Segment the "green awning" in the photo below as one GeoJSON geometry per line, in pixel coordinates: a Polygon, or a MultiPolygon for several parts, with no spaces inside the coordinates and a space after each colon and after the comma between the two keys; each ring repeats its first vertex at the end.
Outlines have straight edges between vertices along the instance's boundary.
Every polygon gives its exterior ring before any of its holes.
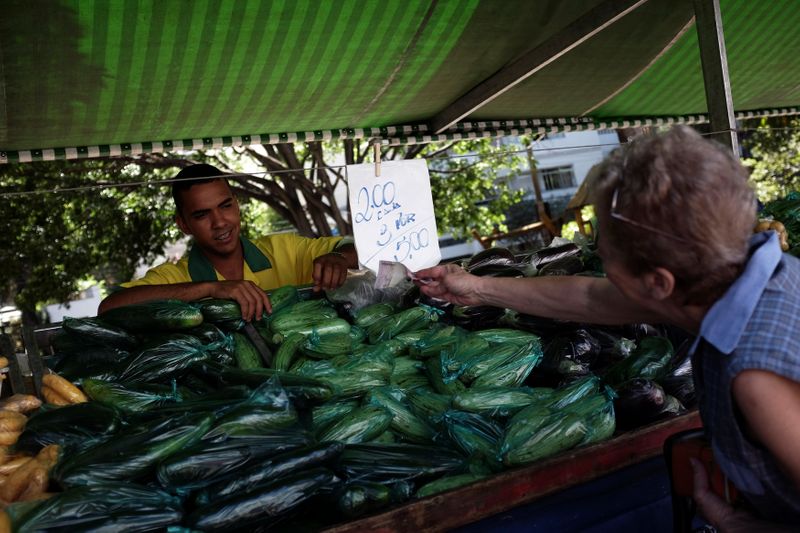
{"type": "MultiPolygon", "coordinates": [[[[575,21],[604,3],[599,0],[158,0],[5,0],[0,18],[0,161],[86,157],[198,147],[341,137],[381,137],[398,143],[429,140],[431,122],[468,91],[531,50],[547,43],[575,21]]],[[[691,0],[649,0],[512,88],[478,108],[442,133],[444,137],[518,132],[523,129],[603,128],[629,121],[702,121],[707,111],[691,0]]],[[[800,101],[800,7],[796,0],[721,0],[734,104],[737,112],[795,114],[800,101]]]]}

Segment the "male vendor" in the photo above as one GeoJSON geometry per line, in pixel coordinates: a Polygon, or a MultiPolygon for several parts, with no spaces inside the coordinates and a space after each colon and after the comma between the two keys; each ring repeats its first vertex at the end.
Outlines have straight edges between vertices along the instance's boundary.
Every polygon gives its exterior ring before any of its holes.
{"type": "Polygon", "coordinates": [[[165,263],[149,270],[143,278],[122,284],[123,290],[116,291],[103,300],[98,309],[99,313],[121,306],[159,299],[197,300],[207,297],[233,299],[241,305],[243,319],[250,321],[272,310],[265,292],[288,284],[297,285],[313,283],[315,291],[338,288],[345,280],[348,268],[358,268],[357,254],[352,243],[345,243],[341,237],[304,238],[293,234],[270,235],[251,241],[240,235],[240,212],[238,203],[223,173],[211,164],[195,164],[181,170],[172,186],[172,193],[176,208],[176,222],[184,233],[193,237],[193,244],[189,253],[175,264],[165,263]]]}

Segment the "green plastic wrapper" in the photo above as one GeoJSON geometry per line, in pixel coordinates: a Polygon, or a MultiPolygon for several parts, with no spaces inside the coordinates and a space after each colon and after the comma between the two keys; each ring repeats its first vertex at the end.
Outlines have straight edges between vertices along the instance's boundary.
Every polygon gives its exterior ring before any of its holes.
{"type": "Polygon", "coordinates": [[[511,344],[523,346],[529,343],[540,344],[540,338],[536,335],[532,333],[510,328],[491,328],[473,332],[473,335],[483,339],[493,345],[499,345],[501,346],[511,344]]]}
{"type": "Polygon", "coordinates": [[[501,427],[490,420],[477,414],[451,410],[446,412],[442,415],[442,422],[447,435],[465,455],[474,459],[479,459],[483,461],[493,470],[499,470],[501,466],[497,460],[499,442],[503,435],[503,431],[501,427]]]}
{"type": "Polygon", "coordinates": [[[555,411],[559,410],[579,401],[583,398],[592,394],[600,393],[601,380],[596,376],[591,375],[580,378],[570,384],[553,390],[551,398],[544,400],[548,406],[555,411]]]}
{"type": "Polygon", "coordinates": [[[230,332],[238,331],[244,327],[245,323],[242,318],[242,314],[240,306],[235,300],[227,299],[216,299],[210,298],[193,302],[192,305],[196,307],[201,311],[204,322],[211,323],[224,330],[230,332]]]}
{"type": "Polygon", "coordinates": [[[81,385],[84,392],[94,401],[127,413],[137,413],[146,410],[180,402],[182,398],[176,386],[136,385],[125,386],[120,383],[93,379],[84,379],[81,385]]]}
{"type": "Polygon", "coordinates": [[[456,360],[456,365],[452,373],[452,377],[457,377],[466,384],[469,384],[482,375],[502,365],[522,357],[530,351],[531,345],[521,345],[511,344],[494,346],[490,348],[487,347],[483,352],[467,360],[460,361],[456,360]]]}
{"type": "Polygon", "coordinates": [[[202,312],[194,306],[178,300],[157,300],[148,302],[118,307],[102,313],[98,318],[113,325],[135,332],[174,331],[190,329],[199,325],[203,322],[202,312]]]}
{"type": "Polygon", "coordinates": [[[534,462],[572,448],[578,445],[586,438],[587,432],[586,421],[572,412],[552,414],[541,423],[530,426],[531,431],[514,432],[514,439],[510,436],[508,431],[500,446],[500,455],[505,466],[514,466],[534,462]]]}
{"type": "Polygon", "coordinates": [[[404,393],[399,389],[391,387],[379,387],[370,391],[366,398],[368,402],[386,408],[392,415],[390,426],[392,430],[406,441],[415,443],[424,444],[432,442],[436,434],[433,428],[428,424],[426,420],[416,415],[407,403],[404,393]]]}
{"type": "Polygon", "coordinates": [[[618,386],[624,382],[636,378],[650,379],[657,380],[669,373],[669,363],[674,353],[673,347],[670,341],[664,337],[651,336],[641,340],[638,345],[628,357],[610,367],[603,377],[606,382],[613,387],[618,386]]]}
{"type": "Polygon", "coordinates": [[[381,406],[368,404],[351,412],[333,424],[319,435],[319,441],[340,441],[350,444],[367,442],[375,438],[387,430],[391,423],[393,416],[389,410],[381,406]]]}
{"type": "Polygon", "coordinates": [[[424,308],[421,306],[416,306],[383,318],[370,325],[367,329],[368,336],[370,344],[379,344],[380,342],[388,340],[404,332],[428,328],[429,324],[438,320],[438,314],[431,308],[424,308]]]}
{"type": "Polygon", "coordinates": [[[299,348],[305,356],[317,359],[329,359],[339,355],[348,354],[352,353],[354,344],[353,339],[349,333],[337,333],[322,335],[316,333],[307,336],[299,348]]]}
{"type": "Polygon", "coordinates": [[[440,354],[442,350],[449,349],[458,343],[467,335],[467,331],[456,326],[450,325],[440,325],[442,326],[432,328],[424,332],[420,339],[414,342],[410,346],[410,355],[421,359],[440,354]]]}
{"type": "Polygon", "coordinates": [[[615,392],[609,387],[604,387],[600,393],[593,393],[567,406],[567,410],[580,416],[586,421],[586,434],[584,438],[579,444],[584,445],[606,440],[612,436],[616,428],[614,405],[615,392]]]}
{"type": "Polygon", "coordinates": [[[460,381],[456,379],[451,381],[446,381],[443,372],[443,367],[442,356],[434,356],[427,359],[424,363],[427,376],[431,385],[436,392],[440,394],[451,395],[455,394],[466,389],[466,386],[460,381]]]}
{"type": "Polygon", "coordinates": [[[471,383],[471,387],[516,387],[522,385],[533,370],[540,363],[542,356],[542,352],[540,346],[532,346],[526,353],[517,359],[511,360],[480,375],[471,383]]]}
{"type": "Polygon", "coordinates": [[[30,533],[42,531],[121,531],[132,532],[165,530],[168,526],[180,523],[183,514],[180,499],[157,489],[127,482],[121,483],[103,483],[70,489],[53,495],[49,499],[13,504],[5,509],[11,519],[13,531],[20,533],[30,533]]]}
{"type": "Polygon", "coordinates": [[[424,367],[416,360],[409,357],[396,357],[394,360],[394,368],[390,377],[390,383],[400,389],[407,390],[420,386],[427,386],[429,382],[427,377],[424,372],[424,367]]]}
{"type": "Polygon", "coordinates": [[[426,386],[424,387],[417,387],[407,392],[406,396],[411,407],[421,416],[427,419],[437,418],[446,411],[451,408],[452,396],[438,393],[426,386]]]}
{"type": "Polygon", "coordinates": [[[439,353],[442,366],[442,374],[444,383],[449,383],[457,379],[471,366],[477,361],[481,359],[485,359],[490,357],[494,360],[494,350],[491,350],[488,342],[480,337],[472,335],[465,337],[439,353]]]}
{"type": "Polygon", "coordinates": [[[380,302],[368,305],[355,312],[354,317],[354,324],[362,328],[367,328],[376,322],[388,316],[393,315],[396,311],[393,305],[388,303],[380,302]]]}
{"type": "Polygon", "coordinates": [[[492,417],[509,417],[534,402],[550,397],[550,390],[534,389],[527,387],[510,387],[480,388],[474,387],[464,391],[460,392],[453,396],[452,405],[454,409],[470,412],[492,417]]]}
{"type": "Polygon", "coordinates": [[[317,436],[323,431],[342,418],[359,407],[357,400],[347,399],[346,400],[332,401],[313,408],[312,413],[312,429],[317,436]]]}

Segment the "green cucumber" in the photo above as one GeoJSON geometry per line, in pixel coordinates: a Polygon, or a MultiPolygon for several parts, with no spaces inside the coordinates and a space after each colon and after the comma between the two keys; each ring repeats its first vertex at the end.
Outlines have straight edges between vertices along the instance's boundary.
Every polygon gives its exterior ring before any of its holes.
{"type": "Polygon", "coordinates": [[[232,333],[234,341],[234,357],[238,368],[243,369],[250,369],[263,367],[260,355],[255,347],[245,334],[237,332],[232,333]]]}

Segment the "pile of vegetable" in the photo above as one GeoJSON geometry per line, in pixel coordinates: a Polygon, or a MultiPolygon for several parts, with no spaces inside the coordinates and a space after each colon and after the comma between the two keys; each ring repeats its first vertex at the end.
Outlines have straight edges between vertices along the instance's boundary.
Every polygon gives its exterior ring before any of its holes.
{"type": "Polygon", "coordinates": [[[782,249],[796,256],[800,256],[800,192],[794,190],[785,197],[767,203],[759,214],[761,219],[755,229],[759,231],[772,230],[777,232],[781,240],[782,249]]]}
{"type": "MultiPolygon", "coordinates": [[[[272,293],[273,313],[253,324],[273,350],[272,368],[264,368],[262,358],[241,330],[240,310],[234,301],[213,300],[191,303],[161,301],[115,309],[93,319],[67,319],[54,343],[53,373],[45,381],[44,405],[24,421],[8,422],[7,457],[0,469],[23,456],[33,465],[19,471],[29,487],[35,469],[40,490],[14,488],[15,498],[5,498],[4,488],[12,479],[0,480],[0,497],[10,503],[4,516],[18,532],[54,528],[164,528],[172,526],[208,531],[271,525],[288,520],[316,520],[333,523],[467,484],[499,471],[610,438],[617,428],[616,405],[627,396],[652,398],[656,381],[671,378],[682,385],[670,341],[641,326],[638,337],[562,324],[531,327],[524,317],[503,313],[503,327],[465,329],[448,311],[421,304],[402,307],[380,302],[345,315],[324,299],[303,300],[295,288],[285,287],[272,293]]],[[[680,401],[668,408],[658,406],[659,414],[681,411],[680,401]]]]}

